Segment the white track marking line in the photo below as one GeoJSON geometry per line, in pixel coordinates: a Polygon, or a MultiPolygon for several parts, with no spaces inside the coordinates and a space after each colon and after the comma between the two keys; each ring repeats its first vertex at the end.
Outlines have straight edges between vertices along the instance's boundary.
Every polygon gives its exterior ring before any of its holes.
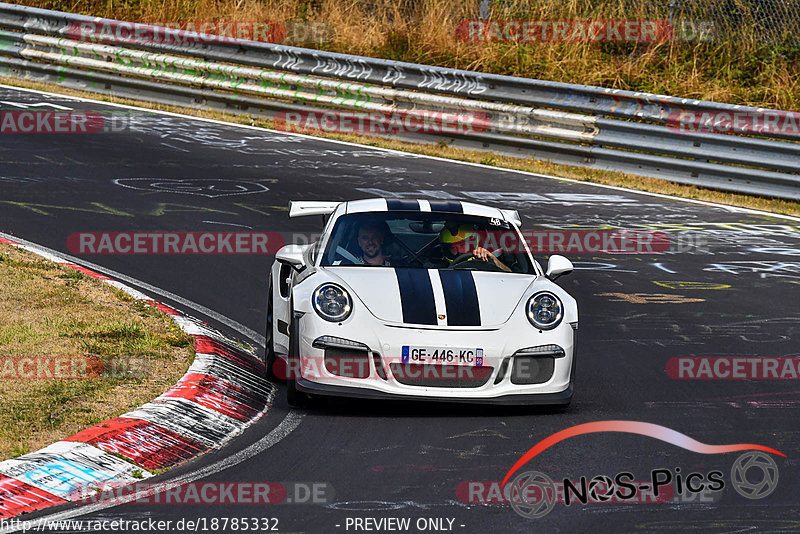
{"type": "Polygon", "coordinates": [[[206,118],[159,110],[155,110],[124,104],[106,102],[83,97],[78,97],[19,87],[0,84],[0,88],[23,91],[66,99],[128,109],[205,122],[232,127],[284,135],[349,146],[353,146],[368,150],[373,150],[393,154],[404,157],[411,157],[419,159],[429,159],[453,164],[470,166],[497,172],[499,171],[584,185],[619,191],[665,199],[673,200],[722,209],[731,212],[770,216],[800,222],[800,217],[786,215],[692,199],[685,198],[650,192],[636,190],[620,186],[614,186],[543,174],[455,160],[434,156],[405,152],[397,150],[359,144],[354,142],[331,139],[296,133],[288,134],[282,131],[206,118]]]}
{"type": "MultiPolygon", "coordinates": [[[[278,426],[274,428],[271,432],[246,448],[232,455],[207,466],[169,480],[161,481],[148,490],[137,491],[134,495],[130,495],[105,503],[99,503],[40,517],[29,521],[34,525],[41,525],[43,532],[47,530],[44,526],[46,522],[63,520],[81,516],[124,504],[128,502],[146,498],[152,495],[159,489],[175,483],[198,480],[237,465],[265,451],[280,442],[300,425],[303,415],[291,410],[278,426]]],[[[22,530],[21,524],[18,528],[8,527],[0,529],[1,534],[17,532],[22,530]]]]}
{"type": "MultiPolygon", "coordinates": [[[[215,319],[264,346],[264,338],[250,329],[203,306],[136,279],[73,257],[15,236],[0,232],[0,237],[25,245],[34,252],[43,252],[52,257],[69,260],[71,262],[136,285],[155,294],[165,296],[185,306],[215,319]]],[[[205,477],[234,466],[264,451],[278,443],[299,426],[303,416],[291,410],[286,416],[269,434],[242,450],[205,467],[175,478],[161,482],[151,490],[131,496],[130,499],[145,498],[145,493],[152,494],[163,484],[195,480],[205,477]]],[[[44,516],[35,520],[43,523],[47,520],[66,519],[120,505],[120,501],[88,506],[44,516]]],[[[18,528],[8,527],[0,529],[0,533],[19,532],[22,526],[18,528]]]]}
{"type": "MultiPolygon", "coordinates": [[[[800,222],[800,217],[796,217],[757,210],[643,191],[617,186],[595,183],[519,170],[501,168],[481,164],[364,145],[357,143],[294,133],[290,136],[384,152],[400,156],[432,160],[490,170],[549,179],[689,203],[726,210],[730,212],[761,215],[800,222]]],[[[127,282],[174,301],[214,319],[237,331],[263,346],[265,341],[264,336],[210,309],[169,292],[114,271],[34,244],[18,237],[0,232],[0,237],[15,241],[52,253],[101,273],[127,282]]],[[[276,444],[299,426],[303,416],[294,412],[289,412],[282,422],[265,437],[232,456],[171,481],[183,481],[209,475],[238,464],[276,444]]],[[[1,88],[45,95],[63,99],[94,103],[106,106],[128,109],[244,129],[288,135],[281,131],[183,114],[60,94],[1,84],[1,88]]],[[[118,505],[114,503],[81,508],[43,517],[49,520],[67,519],[118,505]]],[[[0,533],[16,532],[22,529],[1,529],[0,533]]]]}

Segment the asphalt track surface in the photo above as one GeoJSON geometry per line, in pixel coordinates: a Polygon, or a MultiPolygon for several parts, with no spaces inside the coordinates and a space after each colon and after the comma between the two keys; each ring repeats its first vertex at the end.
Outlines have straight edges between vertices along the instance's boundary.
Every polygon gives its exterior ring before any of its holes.
{"type": "MultiPolygon", "coordinates": [[[[399,193],[405,198],[455,198],[520,209],[525,229],[598,227],[660,229],[670,235],[672,250],[662,254],[571,254],[577,271],[559,281],[579,302],[580,323],[575,397],[568,411],[394,402],[337,401],[291,415],[297,427],[268,448],[257,445],[291,413],[281,394],[271,412],[230,445],[161,476],[167,478],[207,467],[255,444],[265,450],[202,479],[210,481],[307,481],[328,483],[335,491],[327,504],[235,505],[119,505],[74,517],[81,520],[273,517],[281,532],[356,532],[347,518],[412,518],[412,533],[418,518],[450,518],[453,532],[551,532],[608,531],[665,532],[800,532],[798,418],[800,391],[797,380],[675,380],[665,371],[669,358],[709,356],[800,357],[800,222],[795,220],[416,156],[181,117],[137,112],[129,128],[117,133],[85,135],[0,135],[0,230],[65,253],[71,233],[106,231],[259,231],[310,234],[320,230],[317,218],[287,219],[288,200],[343,200],[375,196],[377,190],[399,193]],[[681,469],[682,473],[722,470],[726,484],[716,502],[559,504],[544,518],[530,519],[517,515],[508,504],[471,504],[459,501],[456,490],[464,481],[498,481],[533,444],[566,427],[601,420],[643,421],[669,427],[707,444],[757,443],[778,449],[788,457],[773,456],[781,472],[777,489],[763,500],[745,500],[730,487],[730,469],[738,454],[699,454],[643,435],[600,433],[571,438],[548,449],[522,469],[541,471],[555,480],[632,472],[638,480],[648,480],[653,469],[681,469]],[[243,184],[243,195],[212,196],[207,179],[243,184]],[[152,183],[188,179],[204,193],[178,193],[152,183]],[[499,192],[506,193],[507,201],[491,200],[499,192]]],[[[272,255],[86,255],[81,258],[177,294],[263,334],[267,277],[272,255]]],[[[129,111],[100,104],[0,87],[3,110],[48,103],[78,109],[129,111]]],[[[53,508],[32,517],[53,515],[53,508]]]]}

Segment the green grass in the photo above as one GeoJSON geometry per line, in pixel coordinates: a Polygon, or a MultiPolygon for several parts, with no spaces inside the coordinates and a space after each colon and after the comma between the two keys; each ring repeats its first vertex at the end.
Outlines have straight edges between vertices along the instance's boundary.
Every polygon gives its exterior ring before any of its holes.
{"type": "Polygon", "coordinates": [[[2,243],[0,250],[0,401],[0,458],[18,456],[68,436],[87,427],[118,415],[154,398],[170,387],[183,375],[193,356],[193,339],[180,330],[168,316],[99,281],[2,243]],[[59,378],[57,363],[63,361],[69,378],[59,378]],[[41,368],[52,371],[48,376],[41,368]]]}

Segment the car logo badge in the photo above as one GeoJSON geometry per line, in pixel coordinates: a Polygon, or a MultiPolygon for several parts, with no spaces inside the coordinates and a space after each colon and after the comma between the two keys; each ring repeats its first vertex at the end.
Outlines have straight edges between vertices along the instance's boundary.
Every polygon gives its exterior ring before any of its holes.
{"type": "Polygon", "coordinates": [[[445,319],[445,315],[444,314],[440,314],[437,316],[439,320],[443,320],[445,319]]]}

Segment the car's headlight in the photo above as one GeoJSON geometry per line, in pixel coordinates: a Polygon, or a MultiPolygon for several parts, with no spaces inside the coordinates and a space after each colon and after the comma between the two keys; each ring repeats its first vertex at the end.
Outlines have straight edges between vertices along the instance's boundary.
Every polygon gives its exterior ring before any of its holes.
{"type": "Polygon", "coordinates": [[[527,311],[527,316],[532,325],[540,329],[547,330],[555,328],[561,321],[563,317],[563,306],[559,298],[551,292],[543,291],[535,294],[529,299],[526,307],[527,311]]]}
{"type": "Polygon", "coordinates": [[[349,316],[352,310],[352,300],[346,290],[340,286],[332,283],[324,283],[315,290],[312,297],[312,303],[315,310],[319,316],[328,321],[335,322],[343,321],[349,316]]]}

